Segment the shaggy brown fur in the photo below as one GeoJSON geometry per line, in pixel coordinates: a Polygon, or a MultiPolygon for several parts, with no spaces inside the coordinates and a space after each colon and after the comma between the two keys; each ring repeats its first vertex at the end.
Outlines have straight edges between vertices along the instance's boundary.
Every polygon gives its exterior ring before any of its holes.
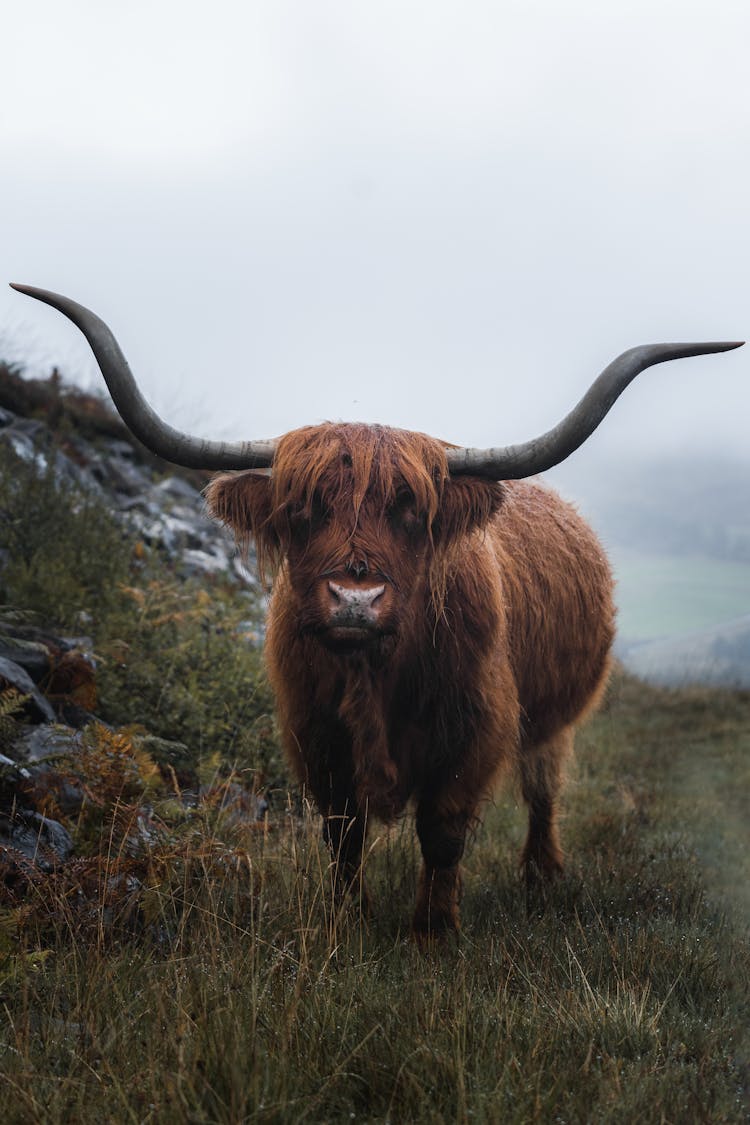
{"type": "Polygon", "coordinates": [[[373,426],[328,424],[295,431],[280,440],[271,475],[252,471],[216,477],[206,492],[210,511],[233,528],[242,543],[254,538],[262,572],[275,578],[268,623],[267,658],[286,750],[293,768],[319,805],[340,886],[358,877],[369,815],[391,821],[414,799],[423,862],[413,926],[418,938],[458,928],[459,866],[467,830],[500,774],[515,766],[529,810],[529,832],[522,859],[528,878],[552,876],[563,864],[554,820],[563,760],[570,751],[574,726],[596,702],[606,678],[613,631],[612,580],[602,548],[583,519],[554,493],[533,482],[498,483],[448,475],[443,444],[426,436],[373,426]],[[337,630],[342,601],[365,592],[367,626],[337,630]]]}

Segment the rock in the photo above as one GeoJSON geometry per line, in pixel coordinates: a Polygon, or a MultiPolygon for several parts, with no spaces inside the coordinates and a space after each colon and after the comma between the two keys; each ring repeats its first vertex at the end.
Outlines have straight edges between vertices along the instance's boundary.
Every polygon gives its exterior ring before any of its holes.
{"type": "Polygon", "coordinates": [[[26,707],[38,721],[51,723],[55,722],[55,714],[50,704],[36,687],[28,672],[18,664],[8,658],[0,657],[0,682],[15,688],[23,694],[30,696],[26,707]]]}
{"type": "MultiPolygon", "coordinates": [[[[52,797],[55,809],[67,817],[77,814],[81,809],[85,796],[82,784],[57,764],[56,758],[75,755],[80,747],[80,737],[77,731],[61,725],[45,725],[27,729],[13,744],[10,751],[16,760],[13,764],[18,774],[14,779],[15,789],[10,798],[11,803],[16,799],[36,807],[49,807],[46,803],[52,797]]],[[[7,790],[0,798],[8,811],[9,799],[7,790]]]]}
{"type": "Polygon", "coordinates": [[[135,460],[135,451],[133,445],[126,441],[111,438],[104,442],[104,447],[112,456],[131,461],[135,460]]]}
{"type": "MultiPolygon", "coordinates": [[[[42,645],[54,655],[76,649],[87,655],[93,654],[93,642],[91,637],[86,635],[74,636],[64,636],[54,633],[47,629],[30,624],[20,615],[16,618],[9,614],[3,616],[2,627],[2,633],[6,639],[15,639],[34,642],[42,645]]],[[[84,610],[79,615],[82,625],[87,617],[90,624],[90,618],[84,610]]]]}
{"type": "MultiPolygon", "coordinates": [[[[16,634],[32,630],[14,629],[10,625],[4,635],[0,635],[0,676],[26,694],[35,690],[34,682],[44,682],[47,699],[37,691],[34,700],[36,721],[55,722],[55,715],[50,705],[50,700],[58,708],[71,705],[92,713],[96,706],[95,663],[91,638],[85,636],[70,638],[45,636],[46,644],[40,640],[29,640],[16,634]],[[14,667],[19,669],[23,676],[13,672],[14,667]]],[[[74,725],[85,725],[79,722],[74,725]]]]}
{"type": "Polygon", "coordinates": [[[211,553],[204,550],[187,549],[183,551],[181,556],[185,571],[191,574],[215,574],[226,573],[229,563],[228,555],[222,551],[218,543],[211,553]]]}
{"type": "Polygon", "coordinates": [[[92,464],[90,471],[94,478],[101,484],[116,492],[128,497],[136,497],[149,488],[150,482],[144,470],[131,461],[121,457],[109,457],[99,458],[92,464]]]}
{"type": "MultiPolygon", "coordinates": [[[[88,460],[79,454],[76,460],[72,459],[55,444],[50,430],[40,421],[17,417],[11,424],[0,430],[0,441],[10,445],[18,457],[29,463],[34,463],[40,471],[45,472],[52,463],[55,478],[58,482],[75,488],[84,493],[93,493],[100,499],[106,499],[106,494],[86,465],[78,462],[88,460]]],[[[81,445],[70,440],[71,447],[81,445]]]]}
{"type": "Polygon", "coordinates": [[[0,657],[10,660],[24,669],[37,685],[50,671],[50,653],[48,648],[40,642],[24,640],[7,634],[0,634],[0,657]]]}
{"type": "Polygon", "coordinates": [[[29,770],[22,766],[17,762],[3,754],[0,754],[0,772],[5,773],[8,778],[13,782],[17,783],[21,779],[27,780],[32,777],[29,770]]]}
{"type": "MultiPolygon", "coordinates": [[[[29,613],[5,611],[0,626],[0,689],[7,683],[29,698],[25,714],[33,725],[18,725],[14,742],[0,756],[0,887],[13,895],[20,888],[69,879],[72,887],[85,860],[68,861],[74,846],[65,825],[74,824],[95,783],[79,779],[87,760],[77,761],[83,742],[79,729],[96,718],[96,664],[89,636],[60,636],[52,629],[28,624],[29,613]]],[[[177,579],[194,574],[209,588],[216,577],[236,587],[256,586],[256,579],[237,556],[231,535],[206,517],[199,476],[187,479],[172,472],[158,479],[169,468],[122,439],[104,435],[97,425],[58,426],[60,433],[52,433],[60,417],[49,415],[52,425],[0,409],[0,442],[39,472],[54,477],[76,505],[86,508],[85,494],[95,497],[114,513],[128,539],[142,539],[134,554],[134,573],[148,572],[147,542],[159,550],[177,579]]],[[[97,926],[106,925],[123,903],[136,907],[152,852],[165,842],[161,789],[156,813],[145,803],[135,807],[119,846],[117,874],[102,883],[99,860],[92,862],[91,895],[83,894],[97,926]],[[118,872],[122,863],[130,864],[127,874],[118,872]]],[[[195,817],[194,807],[201,803],[194,747],[145,734],[132,740],[160,766],[176,819],[195,817]]],[[[254,830],[269,809],[265,798],[231,782],[202,791],[204,800],[221,814],[219,822],[229,830],[254,830]]],[[[98,625],[90,605],[83,605],[69,630],[95,633],[98,625]]],[[[250,643],[261,643],[262,639],[250,621],[241,634],[250,643]]],[[[6,462],[22,471],[14,457],[7,455],[6,462]]],[[[6,565],[0,548],[0,570],[6,565]]]]}
{"type": "Polygon", "coordinates": [[[0,433],[0,437],[5,444],[9,445],[18,458],[29,463],[35,463],[38,468],[43,471],[48,465],[47,459],[41,451],[37,449],[31,437],[19,431],[16,424],[7,427],[0,433]]]}
{"type": "Polygon", "coordinates": [[[16,416],[12,424],[16,432],[25,436],[39,443],[50,446],[52,442],[52,438],[49,429],[42,421],[30,418],[16,416]]]}
{"type": "Polygon", "coordinates": [[[173,476],[168,476],[154,486],[154,491],[161,496],[166,495],[176,500],[188,501],[191,505],[195,505],[196,509],[202,504],[202,497],[200,492],[181,477],[173,476]]]}
{"type": "Polygon", "coordinates": [[[76,752],[80,745],[80,734],[69,726],[53,724],[27,728],[20,737],[14,742],[11,750],[17,761],[27,764],[43,762],[48,758],[76,752]]]}
{"type": "MultiPolygon", "coordinates": [[[[18,795],[22,803],[45,809],[53,808],[67,817],[72,817],[81,810],[84,798],[83,785],[56,759],[66,756],[72,757],[79,751],[81,744],[79,732],[69,727],[57,726],[29,727],[13,744],[10,752],[16,759],[18,795]]],[[[7,795],[2,800],[8,807],[7,795]]]]}
{"type": "MultiPolygon", "coordinates": [[[[143,498],[138,496],[125,496],[121,494],[117,494],[113,499],[118,509],[123,515],[134,512],[144,506],[143,498]]],[[[128,526],[133,526],[133,522],[128,520],[128,526]]]]}
{"type": "Polygon", "coordinates": [[[73,850],[72,838],[66,829],[59,823],[33,811],[18,809],[11,815],[0,814],[0,849],[10,848],[36,863],[44,870],[50,870],[59,863],[69,858],[73,850]]]}
{"type": "Polygon", "coordinates": [[[175,534],[181,529],[163,512],[153,518],[149,518],[131,510],[131,517],[133,525],[145,543],[152,547],[163,550],[166,554],[172,554],[180,544],[175,534]]]}

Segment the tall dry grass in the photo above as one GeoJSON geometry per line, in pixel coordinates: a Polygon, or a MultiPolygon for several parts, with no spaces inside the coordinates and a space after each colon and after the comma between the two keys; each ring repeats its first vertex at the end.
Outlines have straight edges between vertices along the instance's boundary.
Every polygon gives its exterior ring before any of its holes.
{"type": "Polygon", "coordinates": [[[407,935],[418,859],[410,823],[371,834],[367,867],[376,913],[366,920],[354,904],[339,910],[333,904],[328,860],[312,810],[277,807],[266,830],[238,832],[216,817],[173,845],[143,884],[131,917],[97,925],[121,857],[104,852],[91,924],[84,925],[62,890],[34,924],[15,925],[4,915],[6,979],[1,989],[5,1023],[0,1055],[3,1121],[14,1122],[469,1121],[632,1122],[743,1121],[748,1115],[748,942],[744,925],[750,701],[747,696],[701,692],[665,693],[617,680],[605,710],[583,734],[568,790],[564,830],[569,855],[568,874],[542,898],[526,901],[515,866],[524,820],[511,796],[490,807],[467,859],[463,937],[422,955],[407,935]]]}

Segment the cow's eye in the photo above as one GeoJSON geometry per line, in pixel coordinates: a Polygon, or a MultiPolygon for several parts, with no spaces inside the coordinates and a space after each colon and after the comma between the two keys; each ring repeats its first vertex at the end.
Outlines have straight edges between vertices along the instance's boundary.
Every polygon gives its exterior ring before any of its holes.
{"type": "Polygon", "coordinates": [[[407,489],[402,489],[397,494],[395,501],[390,510],[391,521],[396,527],[409,533],[416,533],[424,527],[425,521],[419,511],[413,494],[407,489]]]}
{"type": "Polygon", "coordinates": [[[328,509],[316,492],[308,504],[291,507],[289,511],[289,519],[292,529],[296,533],[308,533],[320,527],[326,523],[329,517],[328,509]]]}

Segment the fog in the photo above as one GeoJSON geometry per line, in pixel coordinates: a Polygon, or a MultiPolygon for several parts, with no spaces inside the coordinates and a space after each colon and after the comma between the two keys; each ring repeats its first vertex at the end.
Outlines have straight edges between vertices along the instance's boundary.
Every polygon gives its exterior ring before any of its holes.
{"type": "MultiPolygon", "coordinates": [[[[90,0],[42,1],[3,12],[4,93],[0,107],[2,247],[5,279],[64,292],[97,311],[112,326],[149,400],[169,422],[209,437],[261,438],[325,418],[361,419],[417,428],[462,444],[487,445],[524,440],[558,422],[609,360],[629,346],[662,340],[743,339],[749,332],[750,169],[749,12],[747,4],[629,0],[628,5],[540,0],[447,3],[239,2],[132,4],[117,10],[90,0]]],[[[749,349],[660,366],[641,375],[576,460],[670,452],[744,451],[750,406],[749,349]]],[[[85,341],[60,315],[5,288],[0,289],[0,355],[45,374],[53,363],[86,387],[101,385],[85,341]]]]}

